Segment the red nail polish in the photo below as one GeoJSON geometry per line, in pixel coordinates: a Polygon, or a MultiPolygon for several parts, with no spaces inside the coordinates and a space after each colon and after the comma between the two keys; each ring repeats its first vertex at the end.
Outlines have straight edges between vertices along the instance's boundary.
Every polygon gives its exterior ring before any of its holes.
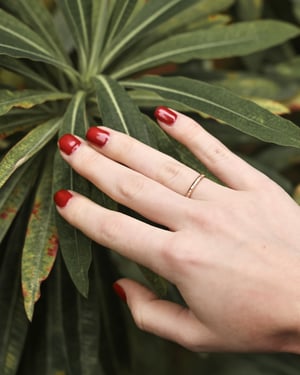
{"type": "Polygon", "coordinates": [[[87,140],[92,143],[98,146],[102,147],[106,144],[109,139],[109,137],[110,133],[107,131],[103,129],[101,129],[97,127],[92,127],[87,131],[86,136],[87,140]]]}
{"type": "Polygon", "coordinates": [[[71,134],[65,134],[58,140],[59,147],[65,154],[69,155],[73,153],[80,145],[81,144],[80,140],[71,134]]]}
{"type": "Polygon", "coordinates": [[[55,203],[58,207],[62,208],[66,206],[68,202],[73,196],[68,190],[60,190],[55,193],[54,198],[55,203]]]}
{"type": "Polygon", "coordinates": [[[115,292],[122,301],[126,303],[127,301],[126,295],[124,290],[116,281],[113,285],[113,288],[115,292]]]}
{"type": "Polygon", "coordinates": [[[155,118],[160,121],[169,126],[173,125],[177,118],[177,114],[168,108],[163,106],[159,106],[161,107],[157,107],[154,113],[155,118]]]}

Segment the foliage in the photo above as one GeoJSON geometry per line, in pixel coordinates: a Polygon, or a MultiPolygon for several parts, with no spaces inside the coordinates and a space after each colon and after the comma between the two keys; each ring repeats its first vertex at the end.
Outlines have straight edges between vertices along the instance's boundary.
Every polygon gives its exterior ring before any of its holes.
{"type": "MultiPolygon", "coordinates": [[[[171,356],[178,352],[187,363],[181,373],[193,373],[192,366],[205,372],[210,365],[225,375],[228,358],[214,362],[214,356],[197,358],[158,339],[150,338],[134,329],[125,309],[111,293],[111,285],[121,271],[134,278],[143,279],[136,266],[92,242],[57,216],[52,203],[52,195],[57,189],[70,188],[90,197],[103,206],[136,215],[112,201],[71,170],[61,159],[56,149],[57,138],[64,133],[74,133],[83,137],[90,125],[104,123],[167,153],[201,171],[204,167],[174,141],[167,138],[153,121],[151,114],[155,105],[167,105],[195,116],[232,147],[250,144],[256,150],[267,142],[272,143],[251,162],[264,169],[291,192],[294,188],[288,179],[279,175],[280,171],[299,161],[300,130],[296,123],[280,116],[299,108],[299,58],[292,40],[298,36],[299,3],[295,0],[289,3],[290,14],[282,20],[276,13],[276,5],[265,4],[263,0],[148,0],[57,0],[51,4],[51,11],[38,0],[0,0],[0,140],[0,280],[0,373],[6,375],[21,374],[74,375],[139,373],[141,364],[136,358],[141,354],[147,360],[138,343],[142,339],[149,353],[164,353],[164,359],[148,364],[160,373],[175,372],[171,356]],[[171,62],[176,71],[166,73],[171,62]],[[276,154],[283,156],[273,165],[276,154]],[[223,371],[215,363],[224,363],[223,371]],[[151,69],[159,67],[154,76],[151,69]]],[[[166,288],[165,282],[147,270],[141,270],[152,286],[160,292],[166,288]]],[[[177,299],[176,291],[168,284],[168,297],[177,299]]],[[[292,367],[284,373],[294,374],[292,367]]]]}

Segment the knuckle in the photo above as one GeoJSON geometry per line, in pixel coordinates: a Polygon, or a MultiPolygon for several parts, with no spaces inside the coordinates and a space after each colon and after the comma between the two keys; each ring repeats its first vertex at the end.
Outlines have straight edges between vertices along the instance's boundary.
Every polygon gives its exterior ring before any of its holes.
{"type": "Polygon", "coordinates": [[[121,178],[119,183],[116,187],[117,192],[117,196],[123,201],[127,201],[126,202],[134,200],[142,193],[145,187],[145,181],[144,177],[136,174],[132,174],[131,176],[127,176],[126,178],[121,178]]]}
{"type": "Polygon", "coordinates": [[[185,213],[187,221],[193,226],[194,226],[203,230],[208,230],[211,224],[211,216],[213,217],[217,214],[215,209],[211,203],[210,208],[210,210],[204,209],[204,204],[198,205],[197,202],[192,201],[190,206],[186,208],[186,212],[185,213]]]}
{"type": "Polygon", "coordinates": [[[214,162],[215,163],[227,161],[231,154],[231,152],[227,149],[228,148],[219,141],[215,139],[212,139],[203,149],[203,154],[206,159],[210,162],[214,162]]]}
{"type": "Polygon", "coordinates": [[[144,316],[143,311],[139,306],[135,306],[135,305],[131,307],[131,312],[135,322],[138,328],[143,331],[148,331],[144,316]]]}
{"type": "Polygon", "coordinates": [[[201,263],[199,252],[195,251],[194,246],[193,247],[188,239],[187,241],[188,235],[182,239],[175,236],[170,240],[166,242],[161,250],[161,257],[163,264],[167,266],[172,276],[170,277],[174,278],[174,275],[181,275],[188,273],[191,268],[201,263]]]}
{"type": "Polygon", "coordinates": [[[161,256],[163,260],[164,263],[170,265],[171,267],[176,266],[181,262],[182,258],[180,248],[178,241],[179,242],[175,235],[170,238],[164,242],[163,246],[161,248],[161,256]]]}
{"type": "Polygon", "coordinates": [[[75,167],[77,171],[81,171],[79,172],[86,177],[91,176],[93,176],[95,172],[95,166],[99,166],[101,162],[102,158],[102,156],[97,152],[96,151],[86,147],[80,154],[78,158],[74,158],[73,165],[73,167],[75,167]]]}
{"type": "Polygon", "coordinates": [[[188,118],[186,122],[185,122],[187,130],[186,128],[184,132],[184,138],[185,136],[186,143],[193,145],[194,144],[198,146],[199,144],[199,140],[201,141],[204,129],[192,120],[193,119],[188,118]]]}
{"type": "Polygon", "coordinates": [[[167,160],[157,171],[157,180],[164,184],[167,184],[177,179],[180,175],[182,168],[181,164],[178,162],[174,160],[167,160]]]}
{"type": "Polygon", "coordinates": [[[99,237],[101,237],[101,242],[105,244],[113,245],[118,237],[121,231],[121,224],[119,220],[117,220],[116,216],[112,214],[107,214],[103,220],[98,224],[99,226],[99,237]]]}

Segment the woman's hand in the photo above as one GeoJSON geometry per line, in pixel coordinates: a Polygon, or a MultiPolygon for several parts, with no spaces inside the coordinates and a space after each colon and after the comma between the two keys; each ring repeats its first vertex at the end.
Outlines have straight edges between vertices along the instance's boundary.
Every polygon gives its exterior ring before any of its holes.
{"type": "Polygon", "coordinates": [[[75,192],[61,191],[54,196],[60,214],[69,222],[95,241],[151,269],[176,285],[187,304],[188,308],[158,298],[148,289],[131,280],[125,279],[119,280],[115,287],[127,302],[137,324],[140,328],[176,342],[194,351],[283,351],[300,352],[300,208],[278,185],[235,155],[191,119],[179,113],[160,106],[155,113],[161,127],[171,136],[186,146],[214,174],[227,186],[222,186],[206,178],[197,180],[198,172],[126,135],[104,127],[90,128],[87,134],[88,143],[71,135],[65,135],[59,141],[62,156],[71,167],[116,201],[127,206],[152,221],[170,229],[160,229],[120,213],[107,210],[75,192]],[[188,190],[190,198],[186,197],[188,190]]]}

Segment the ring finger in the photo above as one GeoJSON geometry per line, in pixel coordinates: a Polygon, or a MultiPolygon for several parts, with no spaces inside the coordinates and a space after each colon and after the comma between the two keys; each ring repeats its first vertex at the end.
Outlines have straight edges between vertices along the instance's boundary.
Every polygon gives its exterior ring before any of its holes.
{"type": "MultiPolygon", "coordinates": [[[[94,146],[96,146],[97,150],[107,157],[125,165],[134,170],[139,172],[185,197],[190,187],[200,174],[198,172],[188,167],[171,157],[146,145],[131,137],[119,132],[103,127],[91,127],[88,131],[86,136],[89,142],[94,146]]],[[[191,198],[196,199],[213,199],[214,196],[218,197],[226,188],[206,178],[200,181],[202,182],[192,192],[191,198]]]]}

